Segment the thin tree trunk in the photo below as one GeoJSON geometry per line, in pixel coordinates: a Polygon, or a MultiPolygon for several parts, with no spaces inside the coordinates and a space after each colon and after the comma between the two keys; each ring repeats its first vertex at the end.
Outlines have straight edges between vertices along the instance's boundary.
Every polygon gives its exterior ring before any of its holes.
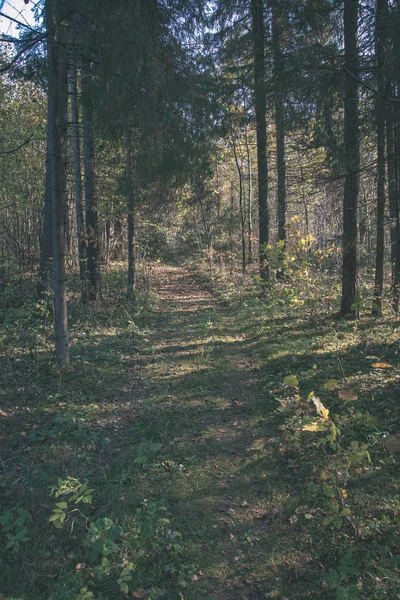
{"type": "Polygon", "coordinates": [[[87,298],[86,273],[87,272],[86,255],[86,246],[84,222],[82,181],[81,166],[80,138],[79,121],[78,96],[77,73],[75,58],[76,57],[72,56],[70,71],[71,105],[72,139],[73,170],[74,174],[74,185],[78,248],[79,271],[81,283],[81,296],[82,302],[87,303],[87,298]]]}
{"type": "MultiPolygon", "coordinates": [[[[375,273],[374,302],[372,312],[373,316],[382,316],[382,311],[384,271],[385,227],[384,229],[385,210],[385,99],[379,92],[375,98],[377,141],[377,236],[375,273]]],[[[375,48],[376,52],[377,82],[378,90],[386,90],[385,82],[384,65],[385,59],[384,52],[385,42],[384,38],[385,32],[385,20],[387,13],[387,0],[376,0],[375,48]]]]}
{"type": "MultiPolygon", "coordinates": [[[[400,286],[400,111],[397,104],[395,112],[395,141],[394,146],[396,158],[395,164],[396,184],[397,206],[396,205],[397,214],[396,218],[398,231],[397,238],[395,261],[393,272],[393,303],[392,305],[395,312],[397,314],[399,310],[400,286]]],[[[400,101],[399,87],[397,84],[397,97],[400,101]]]]}
{"type": "Polygon", "coordinates": [[[135,235],[134,212],[133,168],[132,132],[129,128],[126,134],[126,169],[127,203],[128,238],[128,263],[127,286],[127,297],[133,300],[135,296],[135,262],[134,239],[135,235]]]}
{"type": "Polygon", "coordinates": [[[254,99],[256,119],[257,149],[258,175],[258,195],[259,217],[259,269],[261,281],[269,281],[268,249],[269,233],[268,192],[268,172],[267,149],[266,114],[265,69],[264,42],[265,44],[264,21],[263,0],[251,0],[252,27],[253,47],[254,69],[254,99]]]}
{"type": "MultiPolygon", "coordinates": [[[[386,127],[387,159],[388,190],[389,202],[390,224],[390,238],[391,246],[390,250],[391,260],[392,301],[392,308],[397,314],[399,301],[399,291],[398,287],[399,283],[396,279],[396,275],[399,250],[400,236],[399,204],[397,180],[396,175],[396,161],[394,109],[393,103],[388,102],[386,108],[386,127]]],[[[388,91],[392,94],[394,86],[390,85],[388,91]]]]}
{"type": "Polygon", "coordinates": [[[40,262],[36,292],[37,298],[48,302],[48,296],[51,289],[51,283],[53,248],[53,219],[52,194],[51,148],[52,124],[53,121],[52,110],[53,102],[48,97],[47,116],[47,135],[45,189],[43,219],[43,227],[40,262]]]}
{"type": "MultiPolygon", "coordinates": [[[[343,202],[343,255],[342,278],[342,294],[340,314],[344,317],[358,317],[358,310],[354,303],[359,292],[359,223],[358,216],[360,152],[359,145],[359,92],[357,80],[346,73],[345,78],[344,123],[344,162],[345,178],[343,202]]],[[[358,0],[345,0],[344,9],[345,59],[345,65],[348,72],[358,74],[358,0]]]]}
{"type": "Polygon", "coordinates": [[[51,163],[53,210],[53,246],[54,268],[54,302],[55,344],[56,356],[62,368],[67,368],[69,364],[65,263],[65,223],[67,199],[66,188],[67,162],[68,97],[67,30],[63,17],[59,0],[46,0],[46,23],[48,35],[48,61],[49,65],[48,78],[49,85],[48,96],[51,107],[50,111],[51,119],[51,163]]]}
{"type": "Polygon", "coordinates": [[[122,260],[123,236],[123,229],[121,219],[119,216],[114,218],[114,240],[115,238],[114,247],[114,251],[113,255],[114,259],[120,261],[122,260]]]}
{"type": "Polygon", "coordinates": [[[83,138],[84,164],[86,219],[87,255],[88,287],[88,296],[90,301],[98,301],[100,296],[100,259],[98,228],[98,218],[97,199],[95,194],[94,181],[94,150],[92,92],[92,75],[90,66],[87,62],[82,65],[82,73],[81,82],[83,99],[82,104],[83,138]]]}
{"type": "Polygon", "coordinates": [[[244,274],[246,270],[246,250],[245,227],[245,215],[243,205],[243,177],[242,168],[239,161],[236,144],[233,133],[231,128],[231,137],[236,167],[237,168],[239,183],[239,210],[241,222],[241,234],[242,256],[242,270],[244,274]]]}
{"type": "Polygon", "coordinates": [[[253,196],[252,173],[252,166],[250,150],[250,146],[248,136],[248,128],[246,127],[245,137],[247,160],[248,182],[248,203],[247,220],[248,242],[248,265],[252,264],[253,260],[252,245],[252,208],[253,196]]]}
{"type": "Polygon", "coordinates": [[[284,62],[281,46],[283,30],[282,23],[282,16],[279,1],[272,2],[272,43],[274,78],[274,93],[276,136],[277,168],[277,192],[278,226],[279,258],[279,268],[277,272],[277,278],[280,279],[284,276],[286,259],[286,170],[285,147],[285,123],[284,100],[282,90],[282,81],[284,70],[284,62]]]}

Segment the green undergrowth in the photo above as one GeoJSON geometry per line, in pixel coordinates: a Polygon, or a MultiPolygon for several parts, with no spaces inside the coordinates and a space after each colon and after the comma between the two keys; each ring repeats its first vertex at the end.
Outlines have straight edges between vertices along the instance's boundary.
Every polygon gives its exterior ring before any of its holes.
{"type": "Polygon", "coordinates": [[[399,389],[399,325],[391,316],[375,321],[365,313],[357,323],[331,318],[337,302],[337,285],[333,279],[309,280],[308,299],[302,282],[287,282],[262,295],[253,279],[236,286],[229,278],[211,280],[196,267],[197,284],[182,268],[154,266],[151,290],[141,295],[134,306],[123,297],[124,273],[114,269],[104,277],[102,307],[81,307],[72,292],[70,300],[72,368],[60,374],[52,358],[52,329],[44,306],[33,303],[2,308],[0,420],[0,597],[24,600],[62,600],[138,598],[253,600],[266,598],[355,600],[400,599],[399,475],[396,433],[400,432],[399,389]]]}

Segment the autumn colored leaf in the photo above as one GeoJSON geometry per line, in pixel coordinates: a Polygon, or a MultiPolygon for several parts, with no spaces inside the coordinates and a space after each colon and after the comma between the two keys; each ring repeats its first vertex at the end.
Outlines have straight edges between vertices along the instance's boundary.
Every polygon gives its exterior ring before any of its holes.
{"type": "Polygon", "coordinates": [[[392,365],[388,363],[382,362],[376,362],[378,363],[373,363],[371,366],[376,369],[387,369],[392,368],[392,365]]]}
{"type": "Polygon", "coordinates": [[[358,395],[356,391],[357,390],[346,388],[345,389],[339,390],[338,393],[338,398],[342,400],[353,401],[358,399],[358,395]]]}
{"type": "Polygon", "coordinates": [[[264,447],[266,443],[266,438],[260,438],[256,440],[252,443],[251,450],[262,450],[264,447]]]}
{"type": "Polygon", "coordinates": [[[140,588],[134,591],[133,592],[133,596],[136,598],[142,599],[147,597],[149,593],[148,591],[143,589],[144,588],[140,588]]]}

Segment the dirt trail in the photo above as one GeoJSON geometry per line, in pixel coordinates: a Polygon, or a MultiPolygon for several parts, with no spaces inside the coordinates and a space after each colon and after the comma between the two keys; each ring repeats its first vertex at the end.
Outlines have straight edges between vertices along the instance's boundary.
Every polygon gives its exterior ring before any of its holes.
{"type": "Polygon", "coordinates": [[[145,351],[147,362],[139,371],[142,383],[140,394],[142,405],[164,441],[163,453],[167,464],[179,465],[182,470],[178,475],[170,470],[161,483],[154,481],[154,494],[162,494],[171,510],[174,524],[178,527],[183,539],[195,549],[195,560],[201,573],[194,587],[185,598],[246,599],[254,600],[266,597],[280,568],[275,557],[280,521],[275,487],[271,487],[273,465],[266,454],[254,456],[251,447],[255,437],[267,436],[262,418],[265,400],[263,381],[252,358],[252,340],[246,338],[246,324],[237,324],[229,311],[221,307],[213,295],[201,287],[184,268],[157,265],[152,273],[159,298],[159,308],[150,323],[151,331],[145,351]]]}

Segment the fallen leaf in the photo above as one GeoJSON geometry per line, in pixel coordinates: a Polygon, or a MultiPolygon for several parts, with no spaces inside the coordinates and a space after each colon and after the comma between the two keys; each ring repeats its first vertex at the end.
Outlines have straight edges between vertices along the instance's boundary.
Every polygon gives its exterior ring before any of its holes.
{"type": "Polygon", "coordinates": [[[338,391],[338,395],[339,399],[344,400],[353,401],[358,399],[358,395],[356,391],[357,390],[351,389],[346,388],[338,391]]]}
{"type": "Polygon", "coordinates": [[[251,450],[262,450],[264,447],[266,443],[266,438],[260,438],[256,440],[252,443],[251,450]]]}
{"type": "Polygon", "coordinates": [[[85,563],[78,563],[75,568],[77,569],[75,570],[83,570],[85,567],[86,566],[85,563]]]}
{"type": "Polygon", "coordinates": [[[143,589],[144,588],[140,588],[134,591],[133,592],[133,597],[141,599],[146,598],[146,595],[147,597],[149,593],[148,591],[143,589]]]}
{"type": "Polygon", "coordinates": [[[387,369],[392,368],[392,365],[388,363],[382,362],[379,362],[371,364],[372,368],[381,369],[387,369]]]}
{"type": "Polygon", "coordinates": [[[269,598],[273,599],[274,598],[278,598],[281,594],[281,592],[277,590],[272,590],[269,594],[269,598]]]}

